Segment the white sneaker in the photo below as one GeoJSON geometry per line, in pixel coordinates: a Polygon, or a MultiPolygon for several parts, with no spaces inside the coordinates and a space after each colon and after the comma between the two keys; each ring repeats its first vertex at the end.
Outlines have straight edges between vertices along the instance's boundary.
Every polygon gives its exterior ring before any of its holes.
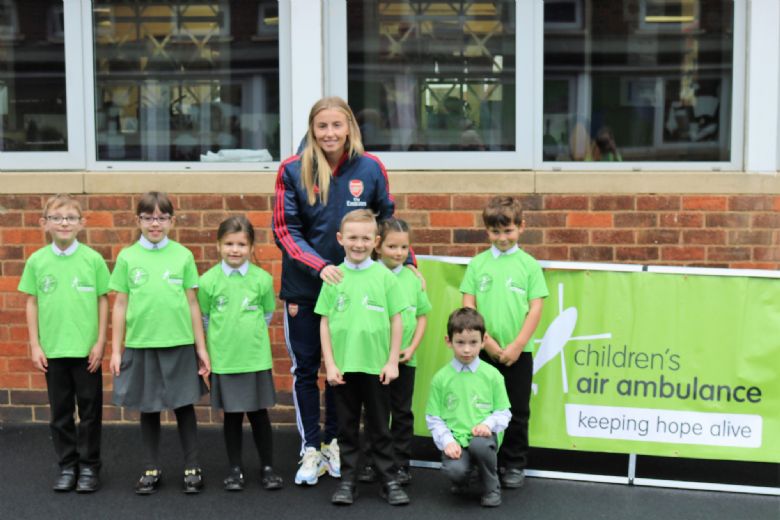
{"type": "Polygon", "coordinates": [[[300,466],[295,476],[295,484],[300,485],[305,484],[310,485],[314,485],[318,482],[319,470],[321,459],[321,453],[313,447],[307,447],[300,462],[300,466]]]}
{"type": "Polygon", "coordinates": [[[340,451],[337,439],[334,438],[330,444],[321,444],[321,454],[323,470],[321,474],[324,474],[325,469],[333,478],[341,478],[340,465],[340,451]]]}

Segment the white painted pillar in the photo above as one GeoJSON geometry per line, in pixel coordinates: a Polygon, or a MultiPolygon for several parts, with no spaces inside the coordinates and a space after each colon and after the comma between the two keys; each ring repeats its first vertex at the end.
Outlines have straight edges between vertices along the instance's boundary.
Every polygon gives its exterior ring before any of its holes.
{"type": "Polygon", "coordinates": [[[294,153],[300,141],[306,134],[308,123],[308,116],[311,106],[324,95],[323,16],[323,5],[321,0],[285,0],[290,2],[290,60],[291,65],[290,78],[291,82],[289,90],[291,98],[291,144],[292,148],[288,153],[294,153]]]}
{"type": "Polygon", "coordinates": [[[747,34],[745,106],[745,131],[744,162],[746,171],[755,172],[776,173],[780,162],[780,112],[780,3],[776,0],[749,0],[747,12],[747,34]]]}

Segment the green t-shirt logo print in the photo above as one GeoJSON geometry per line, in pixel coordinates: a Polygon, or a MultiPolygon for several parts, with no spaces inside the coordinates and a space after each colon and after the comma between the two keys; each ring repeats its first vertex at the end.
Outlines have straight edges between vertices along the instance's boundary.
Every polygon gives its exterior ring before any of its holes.
{"type": "Polygon", "coordinates": [[[57,279],[52,275],[45,275],[40,281],[38,287],[41,293],[50,294],[56,290],[57,286],[57,279]]]}
{"type": "Polygon", "coordinates": [[[140,287],[147,283],[149,275],[143,268],[138,267],[131,270],[129,278],[131,284],[135,287],[140,287]]]}

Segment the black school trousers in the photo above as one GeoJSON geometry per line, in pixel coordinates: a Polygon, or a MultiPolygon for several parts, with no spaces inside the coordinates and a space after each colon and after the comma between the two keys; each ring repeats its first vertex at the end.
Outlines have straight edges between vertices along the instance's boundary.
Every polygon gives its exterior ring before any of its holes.
{"type": "Polygon", "coordinates": [[[343,375],[345,383],[334,387],[336,408],[339,430],[338,436],[340,449],[342,482],[353,484],[356,480],[356,473],[360,450],[359,436],[361,412],[365,410],[365,429],[369,442],[372,460],[380,479],[384,483],[393,480],[393,452],[392,439],[389,426],[390,414],[390,396],[389,387],[380,383],[378,375],[355,372],[350,372],[343,375]]]}
{"type": "Polygon", "coordinates": [[[61,469],[81,467],[100,468],[101,460],[100,455],[103,395],[102,388],[102,372],[100,368],[94,373],[88,372],[88,358],[49,358],[47,371],[45,375],[50,406],[50,427],[55,451],[61,469]],[[78,404],[79,425],[75,423],[74,415],[78,404]]]}
{"type": "Polygon", "coordinates": [[[533,357],[531,353],[523,352],[515,363],[508,367],[493,360],[484,350],[480,355],[481,359],[495,367],[502,374],[510,403],[512,416],[504,435],[503,442],[498,453],[498,468],[505,468],[526,469],[527,463],[529,446],[528,433],[530,414],[530,400],[533,369],[533,357]]]}

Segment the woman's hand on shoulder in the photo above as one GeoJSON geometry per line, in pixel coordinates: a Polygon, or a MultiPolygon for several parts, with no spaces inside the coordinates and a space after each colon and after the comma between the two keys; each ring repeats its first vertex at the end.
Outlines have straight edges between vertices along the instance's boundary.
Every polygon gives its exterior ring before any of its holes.
{"type": "Polygon", "coordinates": [[[336,285],[342,281],[344,275],[342,271],[335,265],[329,264],[324,267],[320,272],[320,278],[326,283],[332,285],[336,285]]]}

